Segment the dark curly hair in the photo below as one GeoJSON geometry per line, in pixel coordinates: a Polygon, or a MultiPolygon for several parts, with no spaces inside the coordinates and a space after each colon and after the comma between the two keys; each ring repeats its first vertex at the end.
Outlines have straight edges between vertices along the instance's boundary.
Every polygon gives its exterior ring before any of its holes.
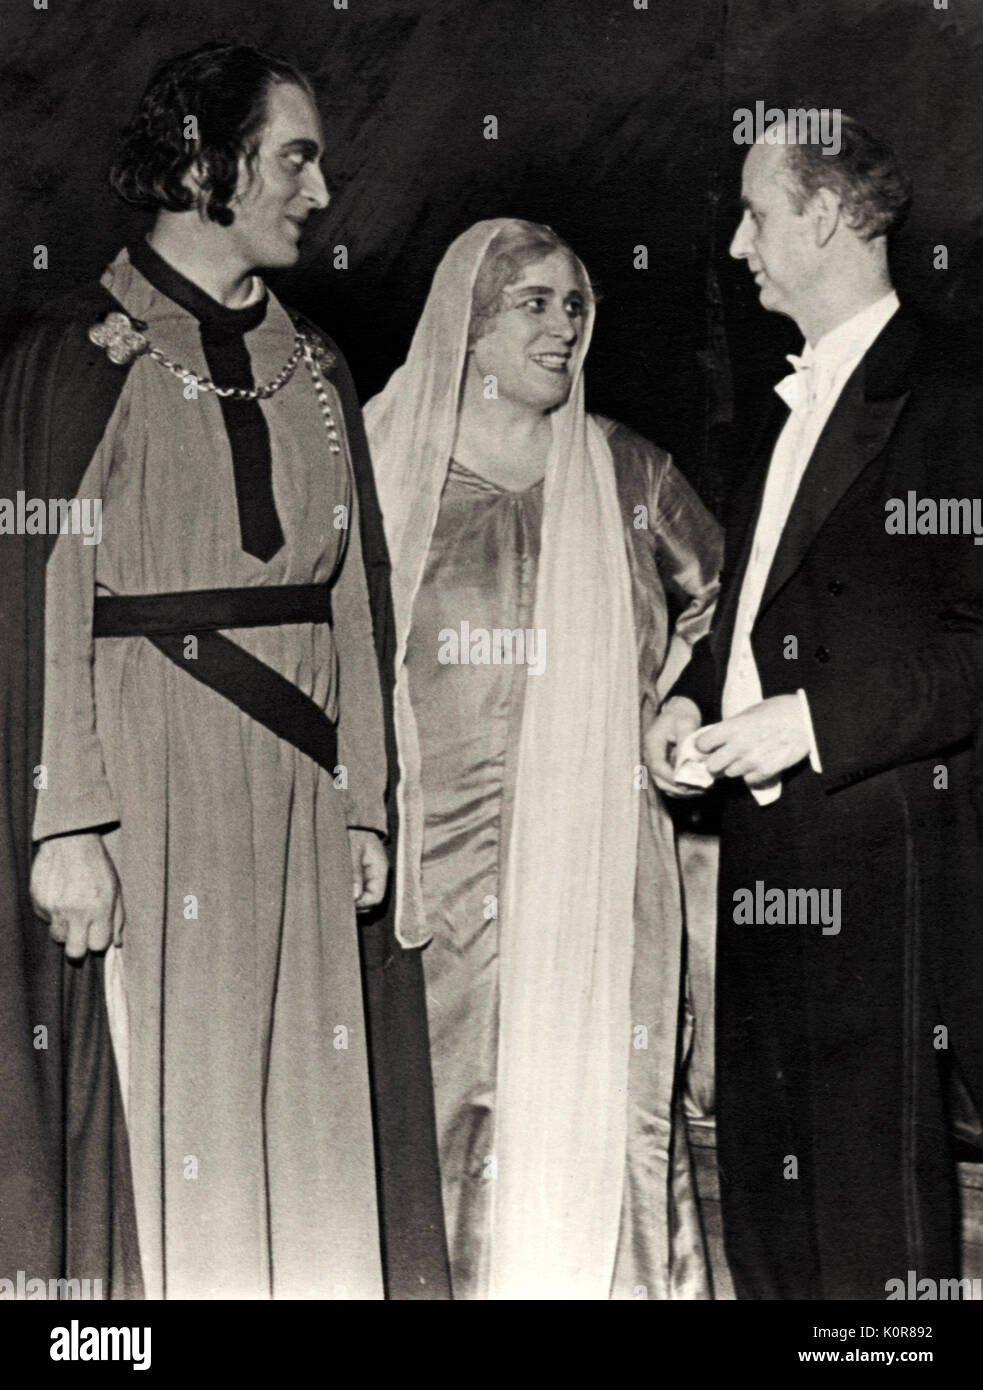
{"type": "Polygon", "coordinates": [[[840,197],[848,226],[867,241],[899,229],[908,214],[912,200],[913,184],[891,148],[852,117],[840,114],[840,150],[834,155],[827,154],[820,146],[810,143],[789,143],[787,147],[787,166],[791,181],[790,194],[794,211],[801,213],[809,199],[823,186],[840,197]]]}
{"type": "Polygon", "coordinates": [[[252,170],[266,118],[268,94],[276,83],[298,85],[314,100],[312,85],[293,65],[246,45],[212,42],[164,61],[155,70],[132,121],[122,132],[110,173],[110,186],[127,203],[142,208],[180,212],[195,207],[198,195],[181,182],[190,167],[199,160],[205,175],[202,184],[203,208],[210,220],[227,227],[235,220],[229,205],[237,189],[240,157],[245,156],[247,169],[252,170]],[[192,115],[197,123],[197,140],[185,138],[186,121],[192,115]]]}

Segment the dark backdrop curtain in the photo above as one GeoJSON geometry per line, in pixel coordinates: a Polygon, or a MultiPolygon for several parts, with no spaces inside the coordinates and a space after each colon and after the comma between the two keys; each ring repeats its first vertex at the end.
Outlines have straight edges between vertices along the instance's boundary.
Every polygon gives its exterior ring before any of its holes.
{"type": "Polygon", "coordinates": [[[32,307],[100,271],[122,241],[145,224],[105,191],[111,141],[158,58],[218,36],[237,37],[282,53],[313,74],[325,120],[334,202],[309,233],[302,263],[277,288],[338,338],[363,398],[378,389],[401,360],[440,253],[455,235],[479,217],[512,214],[549,222],[572,242],[605,295],[588,376],[591,404],[668,446],[709,503],[720,511],[730,474],[741,468],[748,435],[796,337],[790,322],[761,313],[749,275],[725,255],[736,220],[742,150],[732,139],[735,106],[825,105],[849,110],[892,138],[917,178],[917,206],[896,247],[896,274],[903,293],[948,319],[973,321],[983,302],[983,3],[955,0],[943,11],[922,0],[647,0],[501,0],[346,0],[295,0],[281,7],[244,0],[191,0],[163,7],[151,0],[53,0],[39,11],[26,0],[4,0],[5,59],[0,67],[0,111],[5,147],[3,255],[0,259],[0,337],[8,338],[32,307]],[[933,269],[935,246],[947,246],[949,270],[933,269]],[[48,270],[34,269],[35,246],[48,247],[48,270]],[[634,269],[637,246],[647,248],[648,269],[634,269]],[[498,139],[483,138],[489,115],[497,119],[498,139]]]}

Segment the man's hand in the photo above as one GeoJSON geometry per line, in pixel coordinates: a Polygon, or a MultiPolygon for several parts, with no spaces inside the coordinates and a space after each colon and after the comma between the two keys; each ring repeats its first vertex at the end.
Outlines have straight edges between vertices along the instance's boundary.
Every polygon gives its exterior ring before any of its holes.
{"type": "Polygon", "coordinates": [[[124,915],[121,891],[115,868],[98,833],[87,832],[53,838],[42,842],[37,851],[31,872],[30,891],[35,910],[42,919],[50,923],[50,935],[54,941],[64,944],[66,957],[73,960],[82,960],[88,951],[102,952],[113,942],[121,944],[124,915]]]}
{"type": "Polygon", "coordinates": [[[749,787],[758,787],[775,779],[784,770],[794,766],[809,755],[810,743],[800,699],[794,693],[768,698],[737,715],[706,728],[696,741],[697,748],[707,756],[707,767],[714,776],[741,777],[749,787]]]}
{"type": "Polygon", "coordinates": [[[363,829],[349,829],[353,871],[353,886],[356,911],[364,911],[379,904],[385,893],[389,864],[387,852],[381,840],[374,832],[363,829]]]}
{"type": "Polygon", "coordinates": [[[702,789],[686,786],[675,781],[674,762],[676,750],[687,736],[699,728],[701,721],[698,706],[686,697],[676,696],[669,699],[644,735],[643,745],[646,762],[655,783],[665,794],[678,798],[684,798],[702,795],[702,789]]]}

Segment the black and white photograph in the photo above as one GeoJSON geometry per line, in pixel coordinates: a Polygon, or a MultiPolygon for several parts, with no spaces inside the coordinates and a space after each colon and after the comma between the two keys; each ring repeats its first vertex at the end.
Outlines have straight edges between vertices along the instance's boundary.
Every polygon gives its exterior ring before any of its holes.
{"type": "Polygon", "coordinates": [[[812,1363],[972,1365],[983,1293],[983,0],[2,0],[0,285],[0,1303],[25,1364],[180,1373],[192,1331],[219,1325],[245,1370],[257,1335],[286,1370],[295,1326],[346,1329],[354,1302],[660,1303],[641,1325],[751,1371],[812,1363]]]}

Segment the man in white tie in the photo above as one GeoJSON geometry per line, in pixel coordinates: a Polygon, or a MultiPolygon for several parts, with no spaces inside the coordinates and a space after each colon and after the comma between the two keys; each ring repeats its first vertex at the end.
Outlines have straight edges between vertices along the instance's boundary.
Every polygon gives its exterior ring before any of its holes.
{"type": "Polygon", "coordinates": [[[699,795],[696,785],[714,780],[723,804],[717,980],[717,1127],[726,1248],[739,1298],[884,1298],[891,1278],[958,1276],[957,1220],[947,1092],[957,1072],[979,1106],[983,1098],[983,998],[978,946],[983,857],[973,805],[973,743],[983,714],[983,553],[968,535],[897,534],[885,524],[891,498],[980,496],[983,395],[977,381],[944,358],[899,304],[888,270],[887,235],[907,214],[911,186],[888,147],[846,116],[838,155],[795,141],[755,144],[744,161],[741,221],[729,251],[753,273],[764,308],[793,317],[807,344],[776,391],[785,404],[730,513],[722,590],[712,633],[703,639],[646,736],[646,758],[660,788],[671,796],[699,795]]]}

